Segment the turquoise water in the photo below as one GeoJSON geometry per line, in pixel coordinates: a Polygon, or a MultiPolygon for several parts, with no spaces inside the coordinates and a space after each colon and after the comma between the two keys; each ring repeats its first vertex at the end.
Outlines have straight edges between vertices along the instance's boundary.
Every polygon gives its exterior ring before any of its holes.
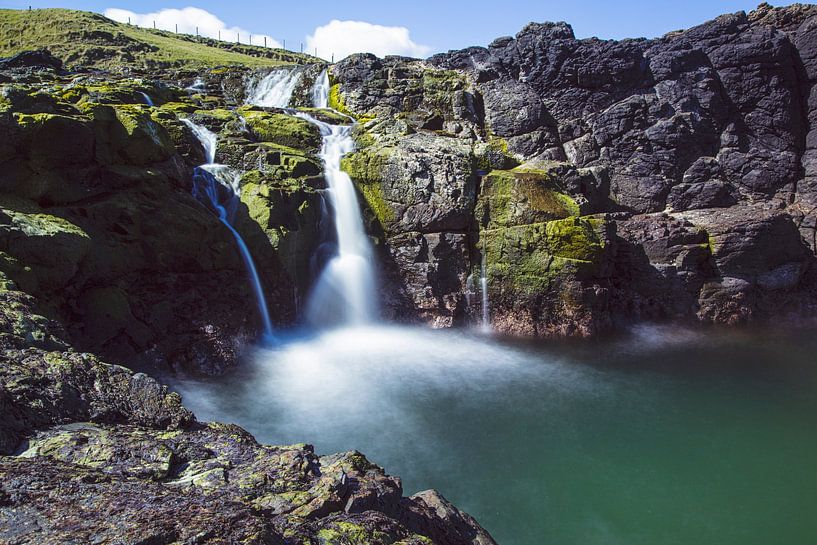
{"type": "Polygon", "coordinates": [[[776,544],[817,544],[817,350],[813,339],[743,333],[701,335],[677,328],[641,327],[622,339],[590,343],[518,343],[449,331],[385,328],[346,330],[289,340],[281,349],[256,351],[243,371],[216,385],[188,382],[179,385],[187,403],[201,418],[236,421],[267,443],[312,442],[320,454],[357,448],[392,474],[401,475],[406,494],[432,487],[477,518],[501,545],[566,544],[776,544]]]}

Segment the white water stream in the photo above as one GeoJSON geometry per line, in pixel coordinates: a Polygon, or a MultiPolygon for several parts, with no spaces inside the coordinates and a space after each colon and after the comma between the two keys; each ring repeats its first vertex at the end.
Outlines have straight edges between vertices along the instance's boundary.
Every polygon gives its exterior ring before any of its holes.
{"type": "Polygon", "coordinates": [[[259,80],[253,82],[248,86],[246,103],[263,107],[285,108],[288,106],[295,88],[299,82],[302,74],[302,68],[295,68],[293,69],[284,69],[274,70],[259,80]]]}
{"type": "MultiPolygon", "coordinates": [[[[307,306],[306,317],[310,324],[320,326],[358,325],[373,322],[377,312],[375,275],[372,260],[371,245],[364,228],[360,206],[354,186],[348,174],[341,170],[341,157],[355,149],[352,134],[353,125],[331,125],[302,112],[297,112],[298,116],[316,125],[322,135],[322,146],[319,154],[324,164],[324,173],[329,189],[329,200],[334,213],[333,217],[338,246],[337,254],[327,263],[314,287],[307,306]]],[[[327,71],[323,70],[312,87],[313,107],[327,108],[329,81],[327,71]]]]}
{"type": "Polygon", "coordinates": [[[254,293],[259,313],[263,323],[265,341],[270,342],[273,338],[273,328],[259,274],[246,243],[232,224],[239,200],[241,174],[228,166],[215,163],[217,135],[208,129],[187,119],[181,119],[191,130],[204,147],[207,163],[195,168],[193,180],[193,196],[205,204],[213,208],[220,220],[230,231],[236,241],[239,251],[248,273],[254,293]]]}

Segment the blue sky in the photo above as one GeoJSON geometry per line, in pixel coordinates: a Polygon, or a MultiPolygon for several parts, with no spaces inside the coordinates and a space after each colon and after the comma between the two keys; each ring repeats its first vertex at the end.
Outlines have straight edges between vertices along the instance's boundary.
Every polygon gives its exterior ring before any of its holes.
{"type": "MultiPolygon", "coordinates": [[[[628,0],[602,1],[578,0],[502,0],[459,2],[440,0],[415,0],[410,2],[366,1],[271,1],[257,2],[191,1],[144,1],[122,0],[96,1],[86,0],[0,2],[0,7],[14,8],[39,7],[63,7],[103,12],[108,8],[120,8],[141,14],[172,8],[196,7],[208,11],[229,27],[236,27],[259,35],[263,33],[280,41],[287,40],[288,48],[295,49],[319,28],[334,19],[361,21],[388,27],[404,27],[408,29],[411,43],[419,47],[407,51],[421,53],[442,51],[474,45],[486,45],[495,37],[514,34],[529,21],[566,21],[572,25],[578,37],[622,38],[659,36],[665,32],[695,25],[722,13],[754,9],[759,1],[727,0],[718,1],[690,0],[685,2],[662,0],[648,2],[628,0]]],[[[341,46],[325,44],[341,38],[364,40],[377,34],[363,29],[337,27],[334,37],[316,43],[327,48],[341,46]]],[[[776,6],[786,3],[772,2],[776,6]]]]}

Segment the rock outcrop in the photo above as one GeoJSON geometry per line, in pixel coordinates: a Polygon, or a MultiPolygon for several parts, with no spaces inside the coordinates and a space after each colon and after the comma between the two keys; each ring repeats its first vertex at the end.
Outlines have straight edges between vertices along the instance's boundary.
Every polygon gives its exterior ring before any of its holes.
{"type": "Polygon", "coordinates": [[[726,15],[697,27],[651,40],[577,40],[567,23],[531,23],[514,37],[499,38],[489,45],[435,55],[426,61],[355,54],[332,67],[336,103],[360,118],[359,152],[345,161],[377,226],[388,259],[396,265],[388,291],[409,295],[393,301],[394,312],[440,325],[461,323],[474,313],[468,282],[485,257],[495,326],[502,331],[540,335],[588,335],[637,319],[684,319],[709,323],[734,323],[813,315],[817,288],[813,282],[815,234],[814,178],[816,7],[804,5],[776,8],[763,4],[755,12],[726,15]],[[567,254],[545,239],[570,216],[576,224],[594,223],[597,236],[578,235],[567,254]],[[731,256],[751,256],[753,265],[735,268],[731,256]]]}

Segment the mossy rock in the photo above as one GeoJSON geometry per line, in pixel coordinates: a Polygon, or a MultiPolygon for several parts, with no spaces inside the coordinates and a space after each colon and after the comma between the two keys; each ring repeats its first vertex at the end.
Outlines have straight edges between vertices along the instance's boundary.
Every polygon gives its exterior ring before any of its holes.
{"type": "Polygon", "coordinates": [[[339,84],[337,83],[331,85],[328,94],[328,107],[340,113],[353,118],[359,122],[364,124],[374,119],[374,115],[361,115],[349,109],[344,98],[339,84]]]}
{"type": "Polygon", "coordinates": [[[17,133],[17,149],[26,155],[33,170],[38,171],[69,165],[85,164],[93,160],[94,146],[94,134],[90,122],[84,118],[45,113],[37,114],[14,114],[19,129],[17,133]]]}
{"type": "Polygon", "coordinates": [[[561,279],[572,280],[588,279],[602,273],[607,256],[605,239],[607,224],[604,220],[591,217],[570,217],[565,219],[482,231],[477,249],[485,255],[491,289],[501,291],[504,287],[526,293],[544,293],[561,279]]]}
{"type": "MultiPolygon", "coordinates": [[[[266,245],[272,248],[284,271],[301,293],[307,293],[311,277],[310,268],[313,255],[321,241],[320,227],[321,221],[321,198],[318,194],[295,185],[277,186],[266,181],[259,171],[252,171],[242,177],[241,201],[247,206],[249,218],[259,226],[267,238],[266,245]]],[[[251,231],[240,227],[244,231],[251,231]]]]}
{"type": "Polygon", "coordinates": [[[379,183],[383,181],[383,171],[387,167],[392,148],[384,147],[377,148],[369,147],[348,154],[342,157],[341,162],[341,169],[348,174],[354,181],[367,184],[374,183],[379,183]]]}
{"type": "Polygon", "coordinates": [[[50,93],[27,85],[9,84],[0,86],[0,109],[21,113],[29,114],[46,113],[68,115],[75,115],[79,113],[73,105],[58,99],[55,93],[50,93]]]}
{"type": "Polygon", "coordinates": [[[374,529],[371,530],[362,525],[344,521],[338,521],[331,523],[317,532],[317,537],[321,545],[391,545],[394,541],[388,534],[374,529]]]}
{"type": "Polygon", "coordinates": [[[267,179],[274,180],[277,186],[303,187],[307,179],[321,176],[323,172],[322,164],[316,156],[298,149],[272,143],[264,143],[256,148],[255,153],[258,157],[258,162],[261,166],[267,179]]]}
{"type": "Polygon", "coordinates": [[[317,126],[301,118],[285,114],[251,111],[244,110],[240,112],[246,121],[249,129],[259,141],[266,142],[301,150],[310,151],[317,151],[321,145],[321,136],[317,126]]]}
{"type": "Polygon", "coordinates": [[[348,116],[331,109],[313,108],[299,108],[299,111],[306,113],[318,120],[327,123],[335,125],[346,125],[350,124],[354,121],[348,116]]]}
{"type": "Polygon", "coordinates": [[[161,162],[171,157],[175,152],[173,141],[165,128],[154,120],[152,116],[151,108],[134,105],[120,105],[114,107],[116,118],[125,130],[126,141],[120,142],[113,139],[114,146],[127,162],[141,165],[161,162]]]}
{"type": "Polygon", "coordinates": [[[603,226],[603,220],[595,218],[583,218],[573,217],[562,220],[547,222],[546,227],[547,243],[550,250],[555,256],[566,259],[589,262],[597,261],[604,248],[605,242],[599,231],[603,226]]]}
{"type": "Polygon", "coordinates": [[[175,114],[190,114],[196,112],[198,108],[196,105],[188,102],[169,102],[161,105],[160,109],[162,110],[171,112],[175,114]]]}
{"type": "Polygon", "coordinates": [[[13,258],[3,261],[10,268],[4,272],[27,292],[35,292],[40,288],[54,290],[64,287],[77,272],[90,247],[90,238],[83,230],[64,218],[45,212],[32,202],[5,196],[0,201],[0,250],[13,258]]]}
{"type": "Polygon", "coordinates": [[[509,171],[495,170],[483,177],[481,190],[475,211],[475,216],[482,228],[494,229],[532,223],[537,223],[579,215],[579,205],[568,195],[559,191],[555,183],[547,172],[514,169],[509,171]]]}

